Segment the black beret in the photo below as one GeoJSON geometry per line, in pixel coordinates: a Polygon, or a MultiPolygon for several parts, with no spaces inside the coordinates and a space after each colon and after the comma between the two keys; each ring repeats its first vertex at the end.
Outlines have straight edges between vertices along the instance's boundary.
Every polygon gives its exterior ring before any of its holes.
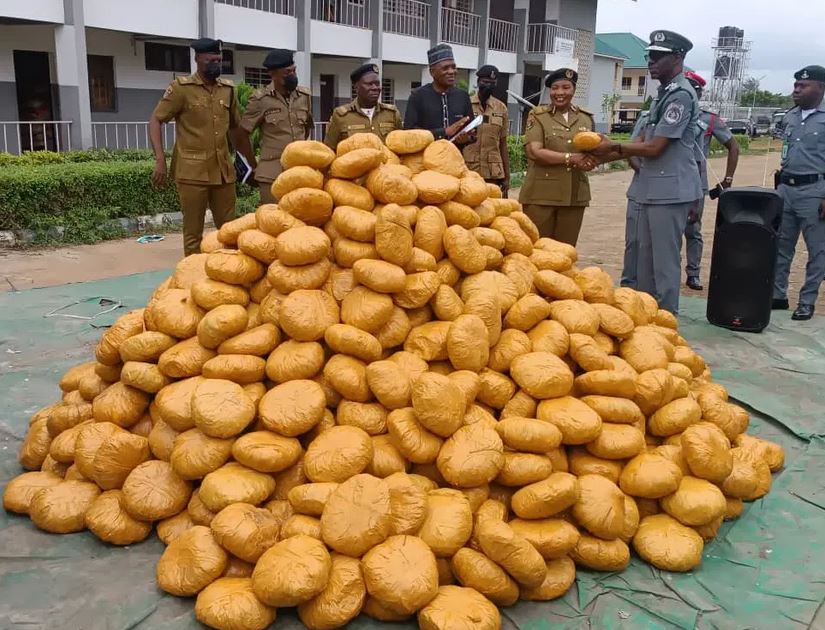
{"type": "Polygon", "coordinates": [[[223,41],[209,38],[201,38],[191,43],[190,46],[196,53],[211,53],[220,54],[222,51],[222,42],[223,41]]]}
{"type": "Polygon", "coordinates": [[[350,75],[351,82],[355,83],[365,75],[369,73],[374,73],[379,74],[379,68],[377,64],[371,63],[367,63],[369,64],[364,64],[355,69],[350,75]]]}
{"type": "Polygon", "coordinates": [[[293,58],[294,52],[286,49],[274,49],[269,52],[264,60],[263,65],[266,69],[273,70],[287,67],[294,64],[293,58]]]}
{"type": "Polygon", "coordinates": [[[650,33],[650,44],[645,50],[685,54],[693,48],[692,42],[685,37],[673,31],[661,30],[657,30],[650,33]]]}
{"type": "Polygon", "coordinates": [[[442,43],[435,46],[427,51],[428,59],[428,65],[432,66],[437,63],[446,60],[453,60],[454,56],[452,48],[447,44],[442,43]]]}
{"type": "Polygon", "coordinates": [[[546,87],[550,87],[555,82],[561,80],[566,80],[571,82],[575,85],[577,84],[578,76],[577,72],[569,68],[561,68],[550,73],[546,78],[544,83],[546,87]]]}
{"type": "Polygon", "coordinates": [[[476,75],[479,78],[487,78],[495,80],[498,78],[499,71],[498,68],[492,65],[485,65],[477,70],[476,75]]]}
{"type": "Polygon", "coordinates": [[[817,65],[809,65],[794,74],[794,78],[797,80],[810,80],[814,81],[825,82],[825,67],[817,65]]]}

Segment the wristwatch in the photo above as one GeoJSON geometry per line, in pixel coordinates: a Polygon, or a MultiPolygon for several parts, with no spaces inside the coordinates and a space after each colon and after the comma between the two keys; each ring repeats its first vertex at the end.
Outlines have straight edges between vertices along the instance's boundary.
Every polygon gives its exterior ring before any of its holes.
{"type": "Polygon", "coordinates": [[[733,177],[729,176],[727,176],[721,181],[724,183],[728,185],[728,186],[732,184],[733,180],[733,177]]]}

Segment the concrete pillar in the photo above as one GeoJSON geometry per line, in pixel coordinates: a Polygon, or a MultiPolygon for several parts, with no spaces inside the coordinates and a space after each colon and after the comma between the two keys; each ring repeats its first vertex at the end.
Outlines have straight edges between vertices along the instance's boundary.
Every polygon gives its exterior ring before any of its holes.
{"type": "Polygon", "coordinates": [[[93,145],[87,59],[87,54],[83,0],[64,0],[64,24],[56,26],[54,31],[55,47],[55,62],[57,73],[57,82],[60,119],[71,121],[71,148],[76,149],[86,149],[93,145]]]}
{"type": "Polygon", "coordinates": [[[442,0],[432,0],[431,4],[430,23],[430,37],[431,47],[441,43],[442,38],[441,9],[443,5],[442,0]]]}
{"type": "Polygon", "coordinates": [[[215,21],[214,0],[199,0],[199,34],[202,39],[204,37],[215,38],[215,21]]]}
{"type": "Polygon", "coordinates": [[[298,25],[297,49],[294,56],[300,85],[307,86],[312,86],[311,49],[311,10],[309,2],[295,2],[298,25]]]}
{"type": "Polygon", "coordinates": [[[476,7],[480,16],[479,49],[477,68],[487,64],[488,49],[489,45],[490,9],[490,0],[476,0],[476,7]]]}
{"type": "Polygon", "coordinates": [[[372,30],[372,54],[370,62],[377,64],[381,70],[383,57],[383,0],[373,0],[370,4],[370,26],[372,30]]]}
{"type": "MultiPolygon", "coordinates": [[[[521,123],[523,110],[520,104],[511,97],[508,101],[508,113],[510,118],[511,124],[510,132],[515,135],[519,135],[523,132],[521,123]]],[[[509,90],[514,93],[519,95],[523,95],[523,88],[524,76],[523,71],[510,75],[509,84],[509,90]]]]}

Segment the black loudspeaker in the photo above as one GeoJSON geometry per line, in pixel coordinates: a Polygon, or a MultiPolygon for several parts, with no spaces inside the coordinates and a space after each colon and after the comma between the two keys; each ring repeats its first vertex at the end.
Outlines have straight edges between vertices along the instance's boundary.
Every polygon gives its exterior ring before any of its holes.
{"type": "Polygon", "coordinates": [[[707,319],[712,324],[730,329],[751,332],[761,332],[770,322],[772,295],[776,264],[778,236],[783,202],[777,191],[755,187],[730,188],[721,194],[718,204],[712,254],[707,310],[707,319]]]}

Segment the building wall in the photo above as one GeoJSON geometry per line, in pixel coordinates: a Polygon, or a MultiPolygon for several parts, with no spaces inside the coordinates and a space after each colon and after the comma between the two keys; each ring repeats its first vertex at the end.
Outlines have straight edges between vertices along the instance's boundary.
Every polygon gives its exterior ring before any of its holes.
{"type": "MultiPolygon", "coordinates": [[[[54,27],[47,25],[1,25],[0,30],[0,120],[19,120],[13,54],[15,50],[49,52],[50,64],[50,78],[53,85],[57,82],[57,77],[54,59],[54,27]]],[[[58,104],[55,99],[54,106],[57,114],[58,104]]]]}
{"type": "Polygon", "coordinates": [[[0,3],[0,16],[17,19],[22,19],[58,23],[62,23],[64,19],[64,5],[63,0],[3,0],[0,3]]]}
{"type": "MultiPolygon", "coordinates": [[[[199,0],[83,0],[86,26],[136,33],[191,39],[199,38],[199,0]]],[[[43,0],[32,0],[37,3],[43,0]]]]}
{"type": "Polygon", "coordinates": [[[624,68],[622,76],[625,80],[629,78],[632,82],[629,90],[622,89],[620,83],[620,93],[622,98],[620,105],[621,109],[639,109],[649,96],[655,94],[658,83],[651,80],[647,69],[637,68],[624,68]],[[645,88],[643,96],[638,94],[639,81],[643,76],[645,79],[645,88]]]}
{"type": "Polygon", "coordinates": [[[607,132],[612,121],[607,120],[602,108],[603,99],[605,95],[619,94],[620,85],[616,80],[621,77],[622,61],[606,57],[596,56],[592,67],[591,84],[588,102],[585,108],[593,114],[596,130],[602,132],[607,132]]]}

